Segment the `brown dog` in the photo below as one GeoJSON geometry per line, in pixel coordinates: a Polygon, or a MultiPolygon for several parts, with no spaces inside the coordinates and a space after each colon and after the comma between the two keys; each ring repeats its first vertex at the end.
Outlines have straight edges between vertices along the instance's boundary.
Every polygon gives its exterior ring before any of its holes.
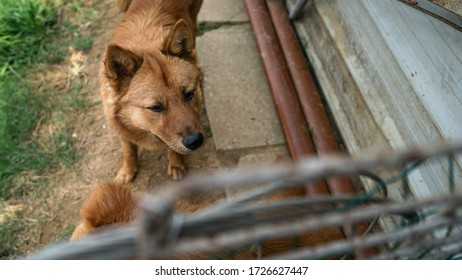
{"type": "Polygon", "coordinates": [[[202,96],[201,71],[195,49],[195,30],[197,16],[203,0],[118,0],[119,7],[126,12],[124,18],[114,31],[114,36],[106,51],[104,62],[101,68],[101,93],[105,114],[109,123],[119,135],[123,152],[123,164],[114,181],[121,183],[132,182],[138,170],[138,148],[155,149],[165,144],[169,147],[168,156],[168,173],[174,179],[180,179],[186,171],[183,155],[200,148],[205,141],[204,131],[199,114],[202,96]]]}
{"type": "MultiPolygon", "coordinates": [[[[96,188],[82,207],[80,212],[83,219],[79,226],[75,229],[70,240],[77,240],[99,230],[103,230],[107,226],[130,223],[135,219],[138,213],[138,200],[133,193],[130,186],[113,183],[103,183],[96,188]]],[[[331,228],[303,234],[300,236],[289,237],[273,240],[265,241],[260,249],[252,248],[248,248],[240,250],[230,249],[224,249],[219,251],[209,252],[199,252],[182,256],[172,256],[168,259],[212,259],[216,258],[237,259],[255,259],[260,255],[264,257],[290,250],[299,247],[312,246],[334,240],[343,238],[342,232],[338,229],[331,228]],[[235,252],[230,255],[230,251],[235,252]]],[[[177,211],[184,213],[191,213],[206,207],[208,205],[199,203],[197,204],[191,203],[186,200],[179,200],[176,205],[177,211]]],[[[294,196],[305,195],[300,187],[287,190],[277,193],[266,198],[266,200],[276,200],[294,196]]]]}

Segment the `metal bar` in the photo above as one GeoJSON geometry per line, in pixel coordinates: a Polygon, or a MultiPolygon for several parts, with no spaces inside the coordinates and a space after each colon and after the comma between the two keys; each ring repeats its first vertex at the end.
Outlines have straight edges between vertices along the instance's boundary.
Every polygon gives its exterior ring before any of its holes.
{"type": "Polygon", "coordinates": [[[301,13],[301,12],[303,8],[306,4],[308,0],[297,0],[296,4],[295,5],[290,12],[290,14],[289,16],[291,20],[294,20],[298,18],[301,13]]]}
{"type": "Polygon", "coordinates": [[[405,239],[411,237],[420,238],[427,234],[432,230],[452,225],[457,225],[462,223],[462,217],[447,218],[443,216],[436,219],[432,219],[416,225],[402,228],[396,231],[392,234],[388,233],[378,233],[365,238],[356,238],[352,240],[332,242],[328,245],[311,248],[303,249],[285,254],[278,255],[275,259],[323,259],[330,256],[340,255],[359,248],[367,248],[373,246],[385,245],[388,242],[405,239]]]}
{"type": "MultiPolygon", "coordinates": [[[[151,250],[151,257],[163,258],[178,255],[185,255],[200,251],[214,250],[221,247],[233,247],[248,243],[255,240],[272,239],[284,236],[322,229],[328,227],[338,226],[347,223],[355,222],[370,218],[380,214],[406,213],[427,207],[452,207],[457,210],[462,202],[462,195],[452,195],[443,197],[433,198],[419,201],[397,202],[384,205],[374,205],[362,207],[348,211],[336,213],[331,212],[320,216],[295,222],[281,223],[277,225],[261,225],[257,227],[250,227],[239,228],[231,232],[224,232],[211,237],[207,233],[207,227],[200,227],[204,233],[194,238],[187,238],[189,231],[196,226],[186,215],[182,228],[184,238],[179,239],[168,247],[168,250],[160,250],[155,243],[153,248],[144,248],[151,250]]],[[[28,259],[129,259],[139,257],[138,239],[141,233],[141,224],[135,224],[130,226],[126,226],[93,234],[84,239],[57,245],[50,246],[28,257],[28,259]]],[[[411,237],[418,232],[429,232],[433,229],[461,223],[462,219],[460,215],[451,216],[439,215],[413,227],[405,228],[394,233],[380,233],[369,236],[366,241],[358,238],[350,241],[331,243],[329,245],[306,249],[300,249],[293,253],[277,256],[284,259],[300,257],[318,257],[345,252],[360,247],[376,246],[396,237],[402,238],[411,237]],[[383,239],[385,235],[388,239],[383,239]]],[[[157,199],[153,203],[158,203],[157,199]]]]}
{"type": "MultiPolygon", "coordinates": [[[[238,187],[244,184],[257,183],[294,178],[308,180],[323,178],[333,175],[349,175],[361,173],[364,169],[377,170],[403,165],[403,163],[461,152],[462,152],[462,143],[450,146],[446,145],[438,147],[381,154],[365,154],[359,157],[353,158],[334,156],[330,158],[312,158],[285,165],[272,165],[256,170],[220,171],[213,174],[201,173],[167,186],[160,187],[161,191],[157,197],[146,195],[141,200],[143,204],[152,205],[172,205],[176,201],[170,199],[181,194],[189,194],[195,191],[204,191],[231,186],[238,187]],[[270,179],[268,174],[273,175],[270,179]]],[[[141,234],[141,226],[136,223],[131,226],[111,229],[93,234],[87,238],[68,243],[52,245],[33,254],[27,258],[34,259],[132,259],[138,256],[140,248],[136,248],[137,240],[141,234]]],[[[446,197],[429,199],[425,201],[407,201],[393,204],[362,207],[346,212],[338,213],[339,217],[334,220],[334,213],[330,212],[331,220],[324,216],[304,221],[310,224],[298,230],[314,230],[372,218],[379,214],[401,214],[412,213],[419,209],[441,205],[445,207],[453,206],[458,209],[462,203],[462,195],[452,194],[446,197]]],[[[276,228],[272,224],[259,233],[255,232],[254,238],[261,241],[264,236],[259,234],[277,234],[276,228]]],[[[190,228],[182,233],[187,236],[193,226],[194,218],[201,213],[194,213],[182,224],[190,228]]],[[[213,243],[206,242],[207,236],[202,245],[201,249],[211,249],[230,244],[213,243]]],[[[233,245],[241,245],[252,239],[243,235],[240,240],[233,240],[233,245]]],[[[281,236],[294,233],[294,227],[282,232],[281,236]]],[[[203,234],[207,235],[208,227],[201,227],[203,234]]],[[[244,227],[242,234],[249,233],[249,227],[244,227]]],[[[225,233],[221,238],[230,238],[229,234],[225,233]]],[[[258,231],[256,225],[251,229],[258,231]]],[[[214,210],[213,215],[219,214],[214,210]]],[[[196,245],[198,250],[200,245],[196,245]]],[[[177,253],[182,251],[178,249],[177,253]]]]}

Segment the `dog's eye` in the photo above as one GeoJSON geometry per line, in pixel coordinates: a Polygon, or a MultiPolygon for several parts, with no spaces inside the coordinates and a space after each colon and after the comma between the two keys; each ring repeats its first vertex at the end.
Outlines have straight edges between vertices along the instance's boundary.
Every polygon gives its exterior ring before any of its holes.
{"type": "Polygon", "coordinates": [[[184,97],[185,101],[189,101],[192,100],[195,94],[195,93],[194,89],[193,91],[189,91],[184,94],[184,97]]]}
{"type": "Polygon", "coordinates": [[[159,113],[164,111],[164,107],[161,105],[156,105],[152,106],[146,108],[154,112],[158,112],[159,113]]]}

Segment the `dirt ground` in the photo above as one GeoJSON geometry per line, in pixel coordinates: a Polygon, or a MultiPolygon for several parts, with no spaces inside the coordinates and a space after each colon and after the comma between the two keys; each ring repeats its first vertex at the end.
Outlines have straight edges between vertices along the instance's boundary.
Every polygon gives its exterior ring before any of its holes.
{"type": "MultiPolygon", "coordinates": [[[[11,207],[20,212],[27,225],[27,232],[19,237],[18,254],[23,255],[33,252],[51,242],[65,240],[69,237],[79,220],[79,208],[92,190],[98,183],[112,179],[122,164],[122,156],[117,135],[107,125],[102,110],[99,94],[99,87],[98,70],[102,52],[110,41],[112,30],[122,17],[118,12],[112,0],[106,0],[99,3],[97,8],[101,11],[106,11],[98,23],[88,27],[92,30],[94,43],[90,52],[85,55],[78,53],[71,56],[67,64],[56,66],[53,71],[43,74],[42,80],[49,83],[58,80],[66,84],[66,78],[71,79],[77,69],[81,77],[86,81],[85,85],[90,93],[89,99],[97,104],[79,113],[73,136],[82,158],[77,164],[68,168],[62,168],[53,174],[47,175],[48,185],[35,195],[14,203],[11,207]]],[[[166,172],[166,149],[155,151],[140,151],[140,169],[133,185],[135,191],[155,193],[158,186],[168,184],[171,180],[166,172]]],[[[185,158],[190,173],[214,169],[219,167],[235,165],[238,159],[238,155],[216,153],[213,138],[209,136],[204,147],[185,158]]],[[[208,123],[206,113],[204,108],[203,117],[204,123],[208,123]]],[[[63,95],[67,88],[63,85],[63,95]]],[[[47,129],[39,128],[38,131],[47,129]]]]}

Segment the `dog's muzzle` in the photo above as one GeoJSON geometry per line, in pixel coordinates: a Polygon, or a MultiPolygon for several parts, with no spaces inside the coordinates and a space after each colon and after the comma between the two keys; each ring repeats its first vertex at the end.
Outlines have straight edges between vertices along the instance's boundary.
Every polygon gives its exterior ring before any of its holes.
{"type": "Polygon", "coordinates": [[[185,147],[191,150],[195,150],[199,148],[204,142],[204,138],[203,134],[199,132],[194,132],[196,133],[193,133],[184,137],[182,142],[185,147]]]}

